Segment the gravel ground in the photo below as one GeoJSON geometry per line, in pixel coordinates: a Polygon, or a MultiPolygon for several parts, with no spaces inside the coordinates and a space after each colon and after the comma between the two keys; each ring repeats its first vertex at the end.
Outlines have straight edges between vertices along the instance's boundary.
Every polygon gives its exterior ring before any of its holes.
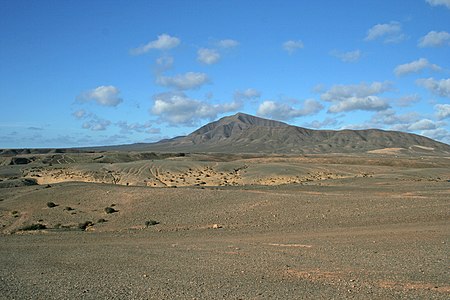
{"type": "Polygon", "coordinates": [[[4,233],[0,237],[0,299],[306,299],[450,299],[450,289],[448,269],[450,187],[448,182],[422,181],[368,178],[349,180],[332,180],[316,185],[290,185],[271,187],[195,188],[159,189],[80,183],[64,183],[47,188],[39,186],[4,189],[0,206],[4,233]],[[57,223],[75,223],[89,219],[96,224],[86,230],[50,230],[10,233],[22,223],[41,221],[50,227],[57,223]],[[118,212],[108,215],[102,210],[113,202],[118,212]],[[150,217],[161,223],[147,228],[143,222],[150,217]],[[50,209],[44,205],[50,200],[59,206],[50,209]],[[104,223],[95,223],[101,216],[109,220],[104,223]],[[17,217],[11,217],[12,210],[17,210],[17,217]],[[73,211],[64,210],[68,206],[74,207],[73,211]]]}

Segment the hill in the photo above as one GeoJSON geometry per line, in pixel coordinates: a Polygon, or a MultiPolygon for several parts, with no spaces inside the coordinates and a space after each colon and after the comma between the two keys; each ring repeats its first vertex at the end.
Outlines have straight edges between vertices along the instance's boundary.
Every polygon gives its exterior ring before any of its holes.
{"type": "Polygon", "coordinates": [[[386,153],[407,153],[450,154],[450,146],[419,135],[395,131],[386,131],[377,129],[357,130],[315,130],[294,126],[281,122],[262,118],[242,113],[238,113],[232,116],[225,117],[205,125],[186,136],[179,137],[150,144],[138,144],[118,146],[107,149],[141,150],[169,152],[209,152],[232,153],[278,153],[282,154],[357,153],[367,152],[386,153]]]}

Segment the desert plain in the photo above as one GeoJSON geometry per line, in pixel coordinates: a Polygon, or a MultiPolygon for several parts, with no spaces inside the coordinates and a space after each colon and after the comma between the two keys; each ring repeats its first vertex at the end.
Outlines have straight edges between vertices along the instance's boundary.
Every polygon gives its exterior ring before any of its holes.
{"type": "Polygon", "coordinates": [[[441,155],[404,155],[396,148],[356,154],[316,154],[306,155],[183,153],[169,153],[106,151],[2,153],[0,160],[0,298],[5,299],[393,299],[450,299],[449,263],[450,223],[450,157],[441,155]]]}

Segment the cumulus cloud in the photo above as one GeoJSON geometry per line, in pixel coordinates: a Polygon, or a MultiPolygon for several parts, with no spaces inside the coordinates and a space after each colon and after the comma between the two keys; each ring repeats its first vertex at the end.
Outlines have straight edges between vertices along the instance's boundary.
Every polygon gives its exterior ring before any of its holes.
{"type": "Polygon", "coordinates": [[[413,112],[402,114],[397,114],[397,112],[392,109],[388,109],[383,111],[377,112],[371,119],[369,123],[375,125],[372,127],[383,127],[387,125],[410,124],[419,120],[419,113],[413,112]]]}
{"type": "Polygon", "coordinates": [[[437,127],[436,123],[431,120],[427,119],[422,119],[409,125],[408,128],[409,131],[432,130],[437,128],[437,127]]]}
{"type": "Polygon", "coordinates": [[[218,51],[214,49],[202,48],[198,50],[197,55],[197,60],[205,64],[212,65],[210,64],[214,64],[218,62],[220,58],[220,55],[218,51]]]}
{"type": "Polygon", "coordinates": [[[156,59],[157,72],[160,73],[168,70],[172,68],[174,62],[174,58],[170,56],[162,56],[156,59]]]}
{"type": "Polygon", "coordinates": [[[184,74],[180,74],[172,77],[159,75],[156,79],[156,83],[162,86],[173,88],[180,90],[185,90],[198,88],[205,84],[209,82],[208,76],[204,73],[189,72],[184,74]]]}
{"type": "Polygon", "coordinates": [[[98,104],[102,106],[112,106],[114,107],[120,104],[124,100],[119,97],[120,91],[117,87],[111,86],[100,86],[94,89],[85,92],[78,96],[77,100],[81,102],[95,101],[98,104]]]}
{"type": "Polygon", "coordinates": [[[375,25],[367,31],[367,34],[364,41],[370,41],[378,39],[382,39],[384,43],[397,43],[403,41],[406,37],[402,32],[402,28],[400,22],[391,21],[393,22],[383,24],[379,24],[375,25]]]}
{"type": "Polygon", "coordinates": [[[435,128],[437,129],[428,130],[424,130],[420,133],[425,136],[426,136],[435,140],[438,140],[445,143],[450,144],[450,133],[447,129],[443,128],[435,128]]]}
{"type": "Polygon", "coordinates": [[[342,123],[336,119],[338,118],[331,118],[327,117],[325,120],[321,121],[315,120],[309,123],[304,123],[304,126],[309,128],[320,129],[330,127],[334,127],[342,123]]]}
{"type": "Polygon", "coordinates": [[[350,111],[358,110],[373,111],[377,111],[384,110],[390,107],[386,100],[380,98],[376,96],[368,96],[361,98],[355,97],[351,97],[345,100],[338,103],[334,104],[329,107],[328,112],[332,113],[336,113],[350,111]]]}
{"type": "Polygon", "coordinates": [[[82,124],[82,128],[85,129],[89,129],[93,131],[103,131],[107,129],[111,124],[111,121],[101,118],[95,115],[91,114],[90,117],[90,119],[86,121],[82,124]]]}
{"type": "Polygon", "coordinates": [[[166,50],[171,49],[177,47],[180,43],[181,42],[179,38],[170,36],[171,35],[166,34],[162,34],[158,36],[156,40],[151,41],[146,44],[133,49],[131,49],[130,53],[134,55],[138,55],[143,54],[153,49],[160,50],[166,50]]]}
{"type": "Polygon", "coordinates": [[[450,0],[426,0],[427,4],[428,3],[432,6],[438,6],[440,5],[445,6],[450,9],[450,0]]]}
{"type": "Polygon", "coordinates": [[[355,85],[336,85],[321,95],[321,98],[326,101],[341,101],[347,99],[351,97],[365,97],[373,95],[380,94],[384,92],[392,90],[392,84],[386,81],[384,82],[374,82],[370,84],[363,83],[355,85]]]}
{"type": "Polygon", "coordinates": [[[341,52],[337,50],[333,50],[330,54],[340,59],[341,61],[346,62],[357,62],[361,58],[362,54],[360,50],[356,50],[347,52],[341,52]]]}
{"type": "Polygon", "coordinates": [[[420,58],[420,59],[405,64],[399,65],[394,69],[394,72],[396,76],[402,76],[413,73],[418,73],[425,69],[429,69],[433,71],[439,71],[443,69],[439,66],[435,64],[431,64],[428,60],[424,58],[420,58]]]}
{"type": "Polygon", "coordinates": [[[286,51],[290,54],[292,54],[299,49],[305,48],[304,47],[304,45],[302,41],[300,40],[289,40],[285,42],[284,42],[282,46],[285,51],[286,51]]]}
{"type": "Polygon", "coordinates": [[[421,99],[421,97],[419,95],[415,94],[414,95],[410,95],[404,96],[396,100],[398,106],[405,107],[409,106],[420,101],[421,99]]]}
{"type": "Polygon", "coordinates": [[[308,99],[304,101],[303,108],[296,109],[286,104],[273,101],[267,100],[261,103],[257,111],[257,115],[268,117],[279,120],[287,120],[303,116],[312,115],[317,113],[324,108],[319,102],[313,99],[308,99]]]}
{"type": "Polygon", "coordinates": [[[149,122],[142,123],[129,123],[126,121],[120,121],[116,123],[115,124],[121,129],[121,133],[127,133],[138,132],[142,133],[143,132],[148,132],[149,134],[149,130],[152,126],[153,125],[149,122]]]}
{"type": "Polygon", "coordinates": [[[443,31],[438,32],[434,31],[431,31],[428,33],[423,37],[419,39],[419,41],[418,46],[423,48],[424,47],[439,47],[443,46],[450,45],[450,33],[443,31]]]}
{"type": "Polygon", "coordinates": [[[438,80],[433,79],[435,78],[430,78],[426,79],[419,79],[415,82],[419,85],[427,89],[434,94],[438,96],[443,97],[450,98],[450,78],[446,79],[438,80]]]}
{"type": "Polygon", "coordinates": [[[241,103],[234,101],[229,103],[219,104],[212,104],[187,97],[183,92],[169,92],[167,93],[158,94],[154,96],[154,103],[151,112],[159,117],[161,121],[167,122],[171,125],[180,125],[193,126],[198,123],[198,120],[203,119],[215,119],[219,114],[238,110],[241,106],[241,103]]]}
{"type": "Polygon", "coordinates": [[[241,91],[235,91],[234,95],[234,99],[237,101],[250,100],[254,100],[260,97],[261,95],[260,91],[257,90],[252,88],[248,88],[248,89],[241,91]]]}
{"type": "Polygon", "coordinates": [[[81,110],[78,110],[72,113],[72,114],[76,119],[80,119],[84,118],[87,114],[87,112],[83,109],[79,109],[81,110]]]}
{"type": "Polygon", "coordinates": [[[376,96],[392,89],[391,83],[387,82],[374,82],[371,84],[362,83],[358,85],[335,85],[321,95],[321,99],[332,103],[328,110],[331,113],[336,113],[355,110],[378,111],[384,110],[390,107],[386,100],[376,96]]]}
{"type": "Polygon", "coordinates": [[[450,118],[450,104],[438,104],[434,106],[434,107],[436,111],[436,116],[437,114],[438,119],[442,120],[443,119],[450,118]]]}
{"type": "Polygon", "coordinates": [[[225,39],[217,42],[217,46],[221,48],[233,48],[238,46],[239,44],[240,43],[235,40],[229,39],[225,39]]]}

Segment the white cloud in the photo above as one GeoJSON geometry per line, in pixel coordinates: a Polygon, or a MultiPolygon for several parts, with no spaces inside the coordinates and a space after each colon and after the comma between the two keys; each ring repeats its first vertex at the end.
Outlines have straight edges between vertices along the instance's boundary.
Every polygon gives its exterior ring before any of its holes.
{"type": "Polygon", "coordinates": [[[356,62],[361,58],[362,54],[360,50],[356,50],[347,52],[341,52],[336,50],[332,50],[330,54],[340,59],[341,61],[346,62],[356,62]]]}
{"type": "Polygon", "coordinates": [[[334,127],[340,124],[341,122],[336,119],[338,118],[331,118],[327,117],[325,120],[321,121],[316,120],[309,123],[305,123],[304,126],[309,128],[320,129],[330,127],[334,127]]]}
{"type": "Polygon", "coordinates": [[[396,100],[398,106],[405,107],[410,106],[415,103],[419,102],[421,99],[421,97],[419,95],[415,94],[414,95],[410,95],[404,96],[396,100]]]}
{"type": "Polygon", "coordinates": [[[241,91],[235,91],[234,95],[234,99],[238,101],[247,100],[254,100],[260,97],[261,95],[260,91],[257,90],[252,88],[248,88],[248,89],[241,91]]]}
{"type": "Polygon", "coordinates": [[[437,6],[441,5],[445,6],[450,9],[450,0],[426,0],[426,2],[430,4],[432,6],[437,6]]]}
{"type": "Polygon", "coordinates": [[[289,40],[282,44],[283,49],[287,51],[289,54],[293,54],[296,50],[304,48],[304,45],[302,41],[300,40],[295,41],[293,40],[289,40]]]}
{"type": "Polygon", "coordinates": [[[403,41],[406,37],[402,32],[402,28],[400,23],[392,21],[393,22],[383,24],[379,24],[375,25],[367,31],[367,34],[364,41],[370,41],[378,39],[383,39],[383,43],[397,43],[403,41]]]}
{"type": "Polygon", "coordinates": [[[173,37],[167,34],[163,34],[158,36],[156,40],[151,41],[144,45],[138,47],[131,50],[130,53],[134,55],[139,55],[147,52],[153,49],[160,50],[166,50],[171,49],[177,47],[180,43],[180,39],[176,37],[173,37]]]}
{"type": "Polygon", "coordinates": [[[435,128],[437,129],[428,130],[424,130],[420,133],[423,135],[433,139],[436,140],[449,144],[450,144],[450,133],[447,129],[443,128],[435,128]]]}
{"type": "Polygon", "coordinates": [[[83,129],[89,129],[93,131],[102,131],[107,129],[107,127],[111,125],[111,121],[104,119],[101,118],[95,115],[91,115],[91,119],[83,123],[82,126],[83,129]]]}
{"type": "Polygon", "coordinates": [[[425,69],[429,69],[435,71],[439,71],[443,69],[439,66],[435,64],[431,64],[428,60],[424,58],[420,58],[420,59],[405,64],[399,65],[394,69],[394,72],[396,76],[402,76],[413,73],[417,73],[425,69]]]}
{"type": "Polygon", "coordinates": [[[335,104],[331,105],[328,110],[328,112],[333,113],[337,113],[341,112],[358,110],[373,111],[379,111],[384,110],[390,107],[386,100],[380,98],[376,96],[369,96],[361,98],[355,97],[351,97],[335,104]]]}
{"type": "Polygon", "coordinates": [[[158,76],[156,79],[156,83],[162,86],[174,88],[179,90],[183,90],[192,89],[198,88],[205,84],[209,82],[209,79],[207,75],[203,73],[189,72],[184,74],[180,74],[173,77],[163,76],[158,76]]]}
{"type": "Polygon", "coordinates": [[[420,39],[418,45],[420,47],[438,47],[448,45],[450,45],[450,35],[448,32],[442,31],[438,32],[434,31],[430,31],[430,32],[420,39]]]}
{"type": "Polygon", "coordinates": [[[280,103],[268,100],[263,102],[259,107],[257,111],[257,114],[262,116],[269,117],[279,120],[287,120],[303,116],[312,115],[317,113],[324,108],[319,102],[313,99],[308,99],[304,101],[303,109],[296,109],[284,103],[280,103]]]}
{"type": "Polygon", "coordinates": [[[389,109],[377,112],[370,120],[370,124],[372,124],[376,127],[383,127],[387,125],[410,124],[419,120],[419,114],[415,112],[412,112],[398,115],[393,109],[389,109]]]}
{"type": "Polygon", "coordinates": [[[129,123],[126,121],[120,121],[116,123],[115,124],[121,129],[121,133],[130,133],[134,131],[137,132],[147,132],[149,128],[153,127],[151,126],[153,125],[149,122],[146,122],[142,124],[140,123],[129,123]]]}
{"type": "Polygon", "coordinates": [[[205,64],[212,65],[210,64],[214,64],[218,62],[220,58],[220,55],[217,50],[214,49],[202,48],[198,50],[197,55],[197,60],[205,64]]]}
{"type": "Polygon", "coordinates": [[[438,119],[442,120],[443,119],[450,118],[450,104],[438,104],[434,106],[435,110],[437,111],[437,115],[438,119]]]}
{"type": "Polygon", "coordinates": [[[78,110],[72,113],[72,114],[76,119],[80,119],[84,118],[87,114],[87,112],[85,110],[81,109],[79,110],[78,110]]]}
{"type": "Polygon", "coordinates": [[[376,111],[384,110],[390,107],[386,100],[380,98],[376,95],[383,93],[392,89],[391,83],[387,82],[374,82],[369,85],[365,83],[362,83],[358,85],[336,85],[321,95],[322,99],[333,103],[329,108],[327,112],[334,113],[357,110],[376,111]]]}
{"type": "Polygon", "coordinates": [[[408,130],[412,131],[427,130],[432,130],[437,128],[437,125],[431,120],[427,119],[423,119],[409,125],[408,128],[408,130]]]}
{"type": "Polygon", "coordinates": [[[123,99],[119,97],[120,92],[119,89],[113,86],[100,86],[96,88],[85,92],[78,96],[77,100],[81,102],[94,101],[98,104],[102,106],[116,106],[122,102],[123,102],[123,99]]]}
{"type": "Polygon", "coordinates": [[[225,39],[217,42],[217,46],[221,48],[233,48],[238,46],[239,44],[240,43],[235,40],[229,39],[225,39]]]}
{"type": "Polygon", "coordinates": [[[419,79],[415,82],[420,86],[424,87],[434,94],[439,96],[442,97],[450,98],[450,78],[446,79],[438,80],[436,80],[432,78],[427,78],[429,79],[419,79]]]}
{"type": "Polygon", "coordinates": [[[172,68],[174,62],[174,58],[170,56],[162,56],[156,59],[157,70],[159,73],[163,72],[172,68]]]}
{"type": "Polygon", "coordinates": [[[386,81],[384,82],[374,82],[370,85],[363,83],[356,85],[336,85],[321,95],[321,98],[326,101],[341,101],[353,97],[365,97],[373,95],[380,94],[384,92],[392,90],[392,84],[386,81]]]}
{"type": "Polygon", "coordinates": [[[241,106],[241,103],[234,101],[230,103],[220,104],[212,104],[189,98],[184,93],[178,92],[161,93],[154,96],[154,104],[151,110],[152,113],[159,116],[162,121],[167,122],[172,125],[179,125],[194,126],[201,119],[215,119],[219,114],[238,110],[241,106]]]}

